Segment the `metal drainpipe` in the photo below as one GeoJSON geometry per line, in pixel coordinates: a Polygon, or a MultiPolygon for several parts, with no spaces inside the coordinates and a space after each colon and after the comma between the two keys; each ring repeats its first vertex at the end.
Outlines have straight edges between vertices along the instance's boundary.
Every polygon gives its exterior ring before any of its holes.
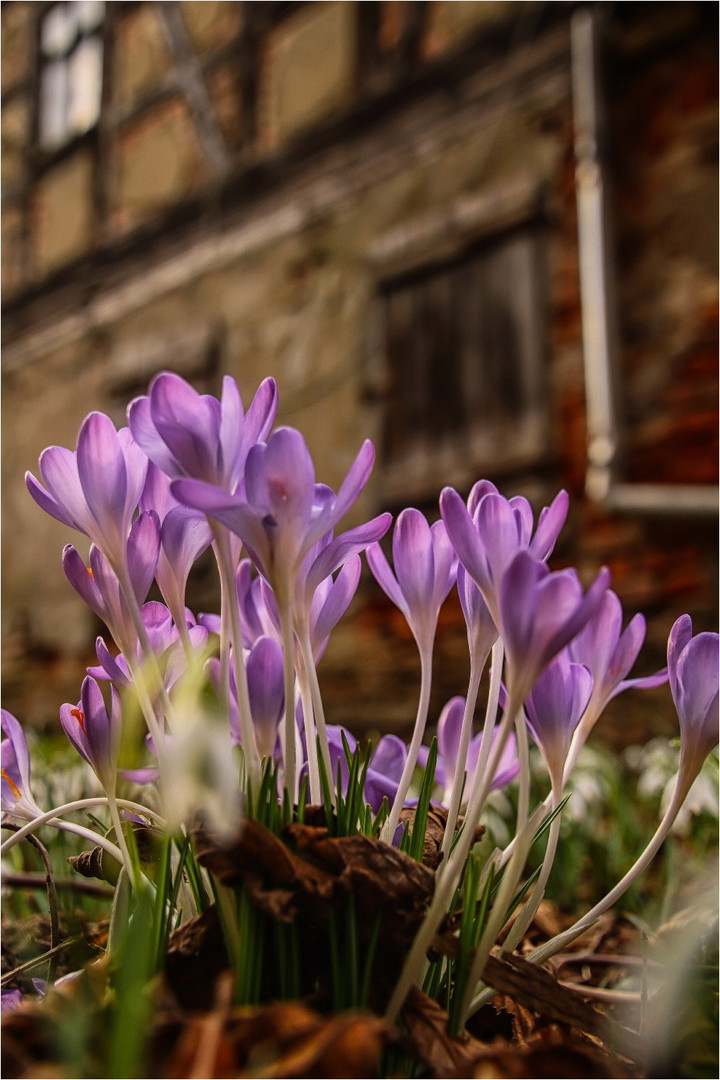
{"type": "Polygon", "coordinates": [[[612,509],[661,514],[710,515],[718,513],[718,491],[709,486],[644,484],[627,484],[618,480],[619,436],[617,414],[617,337],[608,223],[599,143],[601,136],[601,104],[598,62],[598,14],[594,4],[576,9],[571,18],[571,46],[580,286],[588,438],[586,477],[586,495],[612,509]]]}

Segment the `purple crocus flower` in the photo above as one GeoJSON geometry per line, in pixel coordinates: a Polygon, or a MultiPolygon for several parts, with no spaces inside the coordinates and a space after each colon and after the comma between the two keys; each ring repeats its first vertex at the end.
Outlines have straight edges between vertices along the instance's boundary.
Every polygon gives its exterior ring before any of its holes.
{"type": "Polygon", "coordinates": [[[401,511],[395,525],[392,547],[395,572],[392,571],[378,543],[370,545],[366,553],[369,566],[382,589],[403,613],[417,643],[421,664],[421,690],[413,732],[406,760],[389,817],[382,830],[381,839],[389,843],[394,836],[402,806],[407,795],[424,734],[429,704],[432,673],[432,655],[439,611],[455,580],[457,561],[443,522],[439,521],[430,526],[418,510],[411,508],[401,511]]]}
{"type": "Polygon", "coordinates": [[[234,493],[241,480],[247,454],[254,443],[266,437],[272,425],[277,405],[277,390],[273,379],[264,379],[245,415],[237,383],[229,375],[223,378],[221,399],[199,394],[184,379],[173,373],[163,372],[154,377],[145,396],[135,399],[128,408],[128,422],[138,444],[158,467],[172,478],[189,477],[207,482],[234,493]]]}
{"type": "Polygon", "coordinates": [[[667,653],[670,688],[677,712],[681,731],[681,749],[678,782],[678,788],[686,792],[698,774],[707,755],[718,741],[719,634],[710,632],[702,632],[693,637],[691,616],[684,614],[676,621],[670,631],[667,653]]]}
{"type": "Polygon", "coordinates": [[[563,770],[574,731],[587,707],[593,688],[593,680],[590,672],[585,666],[571,661],[567,650],[563,650],[549,662],[537,679],[524,704],[529,729],[546,762],[554,790],[559,793],[562,786],[563,770]]]}
{"type": "MultiPolygon", "coordinates": [[[[151,649],[157,658],[165,689],[169,691],[188,669],[188,657],[180,639],[177,629],[167,608],[159,602],[152,601],[145,604],[141,610],[141,615],[151,649]]],[[[96,650],[99,666],[88,669],[88,674],[97,680],[110,680],[116,687],[132,687],[133,679],[127,659],[122,653],[112,657],[102,638],[98,637],[96,641],[96,650]]],[[[206,627],[195,624],[192,614],[186,608],[186,635],[190,651],[200,655],[207,644],[208,632],[206,627]]],[[[138,648],[137,659],[142,662],[142,654],[138,648]]]]}
{"type": "Polygon", "coordinates": [[[310,608],[308,622],[313,654],[317,663],[327,646],[330,634],[344,614],[356,593],[361,574],[361,561],[359,555],[353,554],[344,564],[334,579],[329,575],[315,589],[310,608]]]}
{"type": "MultiPolygon", "coordinates": [[[[65,546],[62,560],[65,573],[70,583],[91,610],[103,620],[121,648],[127,648],[134,635],[134,626],[118,576],[99,548],[93,544],[89,550],[89,569],[73,545],[65,546]]],[[[124,545],[124,555],[129,581],[138,605],[144,602],[153,580],[157,563],[160,542],[158,519],[154,512],[149,511],[140,515],[132,525],[124,545]]]]}
{"type": "Polygon", "coordinates": [[[378,542],[367,547],[366,555],[369,566],[378,583],[391,601],[402,611],[422,653],[432,647],[440,609],[455,581],[456,559],[443,522],[439,521],[430,526],[420,511],[410,507],[400,512],[395,525],[392,544],[394,574],[378,542]]]}
{"type": "MultiPolygon", "coordinates": [[[[465,776],[472,778],[476,769],[482,733],[469,740],[466,762],[459,761],[459,752],[462,723],[466,702],[463,696],[455,696],[446,703],[440,715],[437,728],[438,754],[435,779],[442,786],[443,791],[439,801],[445,806],[450,805],[453,783],[458,770],[463,769],[465,776]]],[[[519,769],[515,738],[511,732],[505,744],[491,783],[491,789],[503,787],[517,776],[519,769]]],[[[497,730],[493,735],[493,744],[497,735],[497,730]]]]}
{"type": "Polygon", "coordinates": [[[630,679],[626,677],[636,660],[645,638],[646,624],[644,616],[636,614],[622,632],[622,606],[615,593],[608,589],[596,611],[567,647],[570,660],[585,666],[589,670],[593,680],[593,690],[586,710],[577,730],[568,764],[570,766],[597,720],[610,700],[628,688],[652,688],[664,684],[668,679],[667,667],[651,675],[630,679]]]}
{"type": "MultiPolygon", "coordinates": [[[[284,709],[284,675],[282,650],[278,641],[271,637],[260,636],[247,656],[246,667],[251,711],[258,751],[262,757],[270,757],[274,755],[278,739],[279,727],[284,709]]],[[[240,741],[239,722],[232,731],[236,741],[240,741]]]]}
{"type": "Polygon", "coordinates": [[[14,1011],[20,1007],[23,1003],[24,997],[21,990],[16,988],[10,988],[8,989],[2,989],[0,1000],[0,1008],[3,1013],[14,1011]]]}
{"type": "MultiPolygon", "coordinates": [[[[345,566],[370,545],[379,541],[389,529],[392,519],[390,513],[383,513],[369,521],[335,536],[331,530],[325,533],[305,555],[297,579],[294,601],[294,611],[296,623],[315,622],[322,606],[329,600],[329,604],[323,622],[327,630],[326,637],[345,611],[355,591],[357,584],[349,592],[349,587],[357,574],[355,569],[335,581],[341,583],[333,590],[332,585],[334,572],[345,566]],[[322,603],[318,595],[318,590],[323,597],[322,603]],[[333,594],[331,599],[327,594],[333,594]]],[[[322,633],[313,635],[314,641],[321,642],[323,638],[322,633]]]]}
{"type": "Polygon", "coordinates": [[[264,579],[254,574],[251,561],[243,558],[239,563],[236,575],[236,587],[244,646],[249,649],[261,636],[271,636],[280,637],[279,618],[273,594],[264,579]]]}
{"type": "Polygon", "coordinates": [[[117,761],[121,732],[121,712],[120,697],[114,686],[110,686],[111,708],[109,713],[96,680],[88,675],[83,681],[81,689],[81,701],[75,706],[66,703],[60,707],[60,722],[70,741],[95,772],[103,787],[109,793],[114,793],[117,774],[117,761]]]}
{"type": "MultiPolygon", "coordinates": [[[[383,798],[387,797],[390,804],[393,802],[407,757],[407,749],[401,739],[394,735],[388,733],[380,738],[370,757],[363,792],[366,801],[375,813],[379,811],[383,798]]],[[[357,747],[357,740],[348,730],[338,725],[328,725],[327,730],[334,781],[340,768],[342,792],[346,793],[348,775],[342,736],[345,736],[350,753],[354,753],[357,747]]]]}
{"type": "Polygon", "coordinates": [[[407,749],[403,741],[395,735],[388,734],[381,736],[370,758],[364,786],[364,798],[375,814],[379,811],[383,798],[387,798],[391,806],[395,797],[407,757],[407,749]]]}
{"type": "Polygon", "coordinates": [[[609,573],[606,568],[601,569],[585,594],[574,570],[552,572],[526,549],[518,551],[504,573],[499,592],[499,607],[501,630],[507,656],[507,685],[510,707],[514,710],[527,698],[539,675],[553,657],[571,641],[592,616],[601,603],[608,585],[609,573]]]}
{"type": "Polygon", "coordinates": [[[25,737],[19,722],[9,711],[2,709],[0,723],[5,736],[0,745],[1,774],[0,803],[2,810],[15,816],[32,820],[44,812],[39,808],[32,796],[30,778],[30,760],[25,737]]]}
{"type": "Polygon", "coordinates": [[[140,502],[140,510],[152,510],[157,514],[160,525],[160,546],[155,574],[155,578],[165,601],[179,626],[184,607],[186,586],[190,571],[195,562],[211,543],[212,533],[204,515],[179,504],[170,491],[170,480],[155,464],[150,461],[145,485],[140,502]]]}
{"type": "Polygon", "coordinates": [[[26,473],[26,485],[30,494],[42,509],[61,522],[87,535],[103,553],[115,571],[119,573],[124,565],[128,532],[145,482],[147,459],[127,428],[117,431],[109,417],[99,412],[91,412],[79,429],[76,452],[57,446],[48,447],[40,456],[39,469],[43,485],[30,473],[26,473]]]}
{"type": "Polygon", "coordinates": [[[457,568],[457,590],[467,629],[468,643],[471,654],[482,669],[493,646],[498,637],[498,632],[486,603],[479,589],[472,578],[460,563],[457,568]]]}
{"type": "MultiPolygon", "coordinates": [[[[357,498],[367,480],[374,461],[374,450],[370,440],[365,441],[336,495],[328,486],[315,483],[313,462],[302,435],[292,428],[278,428],[266,443],[256,443],[248,453],[245,472],[246,498],[234,497],[210,484],[192,480],[177,480],[172,486],[173,493],[181,503],[195,508],[216,519],[241,538],[255,565],[274,589],[279,606],[290,603],[293,590],[301,584],[296,577],[304,557],[318,540],[332,530],[357,498]]],[[[334,542],[339,546],[340,536],[334,542]]]]}
{"type": "Polygon", "coordinates": [[[544,560],[549,557],[567,515],[568,497],[565,491],[559,492],[550,506],[541,510],[533,537],[533,515],[529,502],[521,496],[507,500],[487,481],[480,481],[471,491],[467,506],[453,488],[445,488],[440,497],[440,511],[458,558],[480,589],[496,624],[500,625],[499,589],[504,573],[516,553],[521,550],[529,550],[537,559],[544,560]]]}

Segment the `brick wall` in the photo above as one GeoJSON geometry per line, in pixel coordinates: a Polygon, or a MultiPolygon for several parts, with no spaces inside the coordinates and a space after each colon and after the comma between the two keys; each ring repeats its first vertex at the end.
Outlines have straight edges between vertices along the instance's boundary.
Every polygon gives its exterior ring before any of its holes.
{"type": "MultiPolygon", "coordinates": [[[[669,624],[686,609],[705,627],[717,619],[716,530],[713,522],[610,512],[584,500],[585,425],[567,13],[562,5],[441,3],[181,4],[168,24],[155,4],[109,5],[103,115],[100,127],[50,156],[34,149],[32,53],[38,4],[3,5],[3,275],[6,347],[3,395],[3,530],[5,705],[37,723],[53,719],[58,702],[73,697],[96,627],[64,582],[58,558],[68,532],[42,515],[26,494],[21,477],[48,443],[72,444],[81,419],[91,407],[122,415],[120,402],[146,384],[154,369],[173,365],[209,389],[229,370],[247,395],[268,372],[279,379],[282,420],[303,429],[323,480],[336,486],[364,436],[380,437],[385,407],[382,382],[373,378],[374,323],[379,285],[402,264],[423,264],[538,206],[544,232],[548,315],[547,444],[539,462],[503,476],[485,470],[508,494],[523,489],[541,502],[565,485],[574,505],[557,563],[576,563],[587,577],[606,561],[629,614],[641,606],[652,619],[645,671],[659,664],[669,624]]],[[[624,413],[626,418],[624,477],[631,482],[717,483],[716,223],[716,42],[692,5],[652,5],[639,21],[612,24],[606,60],[624,413]],[[668,6],[679,10],[671,26],[659,17],[668,6]]],[[[370,587],[332,644],[321,672],[333,718],[358,725],[398,723],[413,716],[416,668],[413,644],[399,621],[370,587]]],[[[466,669],[460,613],[450,604],[438,656],[434,712],[448,695],[463,691],[466,669]]],[[[375,512],[385,498],[382,460],[357,515],[375,512]]],[[[205,607],[213,601],[209,575],[197,581],[193,601],[205,607]]]]}

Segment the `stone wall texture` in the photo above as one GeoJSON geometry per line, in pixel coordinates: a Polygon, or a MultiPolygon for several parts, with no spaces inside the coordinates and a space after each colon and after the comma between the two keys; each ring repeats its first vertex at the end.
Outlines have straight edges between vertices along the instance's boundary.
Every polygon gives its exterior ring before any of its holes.
{"type": "MultiPolygon", "coordinates": [[[[101,127],[49,159],[34,153],[29,120],[34,105],[31,50],[37,4],[3,4],[3,140],[9,143],[3,216],[3,277],[6,337],[2,403],[4,704],[31,722],[52,724],[60,701],[73,700],[98,627],[68,587],[58,561],[69,532],[42,514],[25,492],[23,476],[48,444],[73,445],[80,422],[89,409],[107,410],[121,423],[124,403],[158,370],[175,367],[205,389],[217,389],[222,372],[236,376],[246,401],[269,372],[280,384],[280,420],[304,431],[321,480],[337,486],[366,435],[375,439],[380,459],[354,519],[411,501],[436,515],[440,483],[433,477],[404,491],[391,484],[381,450],[389,390],[382,343],[381,298],[388,281],[462,254],[531,219],[541,231],[547,362],[543,375],[544,445],[536,460],[499,473],[492,453],[469,464],[449,455],[446,482],[464,486],[486,474],[508,495],[522,490],[540,507],[563,485],[572,495],[572,513],[554,565],[576,564],[586,580],[605,562],[628,614],[643,608],[650,624],[642,671],[660,666],[669,625],[685,610],[707,629],[717,620],[716,521],[667,513],[614,512],[585,498],[586,428],[578,262],[569,16],[564,5],[441,3],[179,4],[180,21],[167,27],[153,4],[109,5],[101,127]]],[[[697,4],[625,5],[603,30],[604,92],[624,444],[622,478],[633,483],[717,486],[717,38],[697,4]]],[[[328,650],[320,672],[332,720],[360,728],[402,728],[414,715],[418,666],[410,633],[369,580],[328,650]]],[[[435,717],[447,696],[464,691],[467,672],[462,617],[452,600],[442,615],[433,704],[435,717]]],[[[623,716],[625,735],[670,722],[664,696],[653,693],[623,716]]],[[[206,611],[217,599],[210,566],[203,566],[192,585],[191,603],[206,611]]]]}

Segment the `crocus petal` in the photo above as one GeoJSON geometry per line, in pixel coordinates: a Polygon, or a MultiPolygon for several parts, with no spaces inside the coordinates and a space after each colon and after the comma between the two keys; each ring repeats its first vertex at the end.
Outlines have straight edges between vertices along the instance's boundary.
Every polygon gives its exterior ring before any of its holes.
{"type": "Polygon", "coordinates": [[[684,613],[676,620],[671,629],[668,639],[667,654],[670,686],[673,699],[676,703],[680,696],[680,689],[677,677],[677,667],[680,655],[685,647],[690,641],[692,637],[692,621],[690,615],[684,613]]]}
{"type": "Polygon", "coordinates": [[[236,464],[238,468],[243,468],[248,451],[255,443],[265,440],[269,434],[275,418],[278,397],[276,384],[273,378],[268,377],[262,381],[245,415],[242,434],[242,449],[240,459],[236,464]]]}
{"type": "Polygon", "coordinates": [[[128,407],[127,414],[129,427],[136,442],[155,466],[170,477],[177,477],[182,475],[180,468],[169,449],[159,434],[152,419],[150,401],[146,395],[133,400],[128,407]]]}
{"type": "Polygon", "coordinates": [[[682,736],[694,740],[706,753],[717,743],[718,663],[718,634],[706,632],[697,635],[685,645],[675,665],[674,679],[677,690],[675,700],[680,722],[682,736]]]}
{"type": "Polygon", "coordinates": [[[438,754],[451,781],[460,764],[458,760],[458,752],[465,705],[465,698],[456,695],[446,703],[440,715],[437,726],[438,754]]]}
{"type": "Polygon", "coordinates": [[[117,431],[117,438],[125,463],[127,487],[125,505],[125,521],[129,523],[139,503],[145,486],[149,464],[147,456],[135,441],[129,428],[124,426],[117,431]]]}
{"type": "Polygon", "coordinates": [[[26,486],[29,493],[40,508],[60,522],[72,528],[79,528],[75,518],[48,493],[30,472],[26,472],[25,477],[26,486]]]}
{"type": "Polygon", "coordinates": [[[457,570],[457,591],[467,628],[469,644],[479,663],[484,663],[498,636],[498,632],[488,607],[477,585],[461,564],[457,570]]]}
{"type": "Polygon", "coordinates": [[[442,518],[456,554],[462,564],[481,589],[489,582],[489,573],[484,547],[464,502],[453,488],[445,488],[440,495],[440,509],[442,518]]]}
{"type": "Polygon", "coordinates": [[[393,538],[393,562],[398,583],[410,611],[415,612],[425,605],[432,594],[434,586],[434,571],[433,548],[430,528],[423,514],[412,507],[401,512],[396,522],[393,538]]]}
{"type": "MultiPolygon", "coordinates": [[[[188,662],[187,657],[180,641],[175,641],[167,650],[165,654],[165,666],[163,679],[166,689],[170,690],[188,670],[188,662]]],[[[208,631],[204,626],[196,625],[189,628],[188,634],[191,650],[197,656],[201,656],[206,648],[208,636],[208,631]]]]}
{"type": "Polygon", "coordinates": [[[158,585],[166,601],[174,607],[184,604],[185,589],[190,571],[195,562],[211,543],[212,533],[205,517],[185,507],[176,505],[167,514],[162,523],[160,535],[161,544],[155,574],[158,585]]]}
{"type": "Polygon", "coordinates": [[[496,592],[505,569],[515,553],[524,542],[522,514],[517,510],[503,497],[499,495],[488,494],[480,502],[475,517],[475,524],[484,548],[490,580],[485,582],[477,581],[487,600],[489,590],[496,592]]]}
{"type": "Polygon", "coordinates": [[[471,518],[474,518],[477,509],[482,498],[489,494],[498,494],[498,490],[495,484],[486,479],[481,479],[474,484],[468,497],[467,504],[467,510],[471,518]]]}
{"type": "Polygon", "coordinates": [[[353,555],[347,560],[328,590],[318,611],[311,611],[311,631],[314,655],[317,661],[319,651],[327,640],[331,632],[347,609],[356,592],[361,572],[361,561],[359,555],[353,555]]]}
{"type": "Polygon", "coordinates": [[[166,372],[155,376],[150,385],[148,394],[152,420],[158,433],[169,449],[175,461],[184,475],[212,482],[219,480],[218,457],[219,445],[220,403],[208,395],[200,395],[180,376],[166,372]]]}
{"type": "Polygon", "coordinates": [[[244,412],[241,398],[237,384],[233,378],[227,375],[223,377],[220,404],[219,439],[219,456],[220,476],[228,489],[233,491],[240,477],[244,463],[240,460],[242,440],[244,412]]]}
{"type": "Polygon", "coordinates": [[[369,768],[398,783],[401,776],[407,755],[407,750],[403,741],[398,737],[392,734],[386,734],[381,737],[372,755],[369,768]]]}
{"type": "Polygon", "coordinates": [[[277,740],[278,729],[284,706],[283,659],[281,646],[272,638],[264,636],[259,638],[248,656],[246,665],[251,712],[259,749],[263,756],[272,756],[277,740]]]}
{"type": "Polygon", "coordinates": [[[272,554],[268,535],[263,525],[263,518],[245,503],[213,485],[200,481],[183,479],[174,481],[171,486],[172,492],[181,504],[195,509],[218,521],[240,537],[256,565],[266,575],[272,570],[272,554]]]}
{"type": "Polygon", "coordinates": [[[43,451],[39,460],[39,466],[42,479],[51,496],[66,515],[74,527],[88,535],[93,535],[94,520],[88,508],[79,477],[76,455],[65,447],[53,446],[43,451]]]}
{"type": "Polygon", "coordinates": [[[538,677],[525,704],[530,729],[547,762],[551,776],[560,779],[574,730],[586,708],[592,691],[593,683],[591,674],[583,665],[572,663],[566,653],[561,653],[548,664],[538,677]]]}
{"type": "Polygon", "coordinates": [[[154,578],[160,550],[160,532],[158,518],[154,511],[146,511],[140,514],[132,526],[127,541],[127,566],[134,593],[139,605],[144,602],[154,578]]]}
{"type": "Polygon", "coordinates": [[[535,534],[530,544],[531,550],[535,556],[545,561],[552,552],[566,519],[569,507],[569,497],[566,491],[561,490],[556,496],[550,506],[542,509],[539,516],[535,534]]]}
{"type": "Polygon", "coordinates": [[[87,566],[75,548],[69,544],[63,549],[62,558],[63,569],[70,584],[81,597],[87,606],[101,619],[105,620],[106,607],[100,595],[91,570],[87,566]]]}
{"type": "Polygon", "coordinates": [[[9,741],[15,766],[16,776],[20,783],[15,786],[20,789],[23,794],[29,796],[30,788],[30,760],[25,737],[21,726],[15,716],[6,709],[1,709],[0,714],[1,718],[0,723],[3,731],[9,741]]]}
{"type": "Polygon", "coordinates": [[[549,662],[580,630],[600,604],[610,577],[606,569],[602,569],[584,595],[575,571],[561,571],[552,573],[526,549],[521,549],[514,557],[503,576],[500,589],[500,609],[502,630],[508,661],[508,689],[514,705],[527,696],[541,671],[549,662]]]}
{"type": "Polygon", "coordinates": [[[378,584],[394,604],[407,616],[408,609],[406,601],[379,543],[375,543],[368,546],[365,553],[368,564],[378,584]]]}
{"type": "MultiPolygon", "coordinates": [[[[132,684],[127,663],[120,653],[115,659],[108,650],[102,637],[97,637],[96,642],[96,653],[104,676],[119,686],[128,686],[132,684]]],[[[87,672],[95,678],[99,677],[93,669],[87,672]]]]}
{"type": "Polygon", "coordinates": [[[376,814],[379,810],[384,797],[390,802],[394,799],[408,752],[402,740],[393,735],[383,735],[379,741],[377,747],[372,756],[366,776],[363,795],[365,800],[376,814]]]}
{"type": "Polygon", "coordinates": [[[340,486],[332,511],[332,525],[336,524],[344,515],[357,498],[364,487],[368,479],[373,467],[375,456],[374,446],[370,440],[365,440],[340,486]]]}
{"type": "Polygon", "coordinates": [[[106,554],[116,556],[120,554],[120,544],[124,539],[125,527],[128,522],[126,514],[127,480],[126,464],[115,426],[107,415],[93,411],[86,418],[79,431],[77,449],[77,469],[84,496],[101,534],[109,542],[110,550],[106,554]]]}
{"type": "Polygon", "coordinates": [[[312,594],[319,583],[330,575],[352,556],[364,550],[372,543],[378,542],[386,533],[392,522],[392,516],[388,513],[383,513],[366,523],[344,532],[330,541],[323,549],[311,565],[306,578],[306,594],[312,594]]]}

